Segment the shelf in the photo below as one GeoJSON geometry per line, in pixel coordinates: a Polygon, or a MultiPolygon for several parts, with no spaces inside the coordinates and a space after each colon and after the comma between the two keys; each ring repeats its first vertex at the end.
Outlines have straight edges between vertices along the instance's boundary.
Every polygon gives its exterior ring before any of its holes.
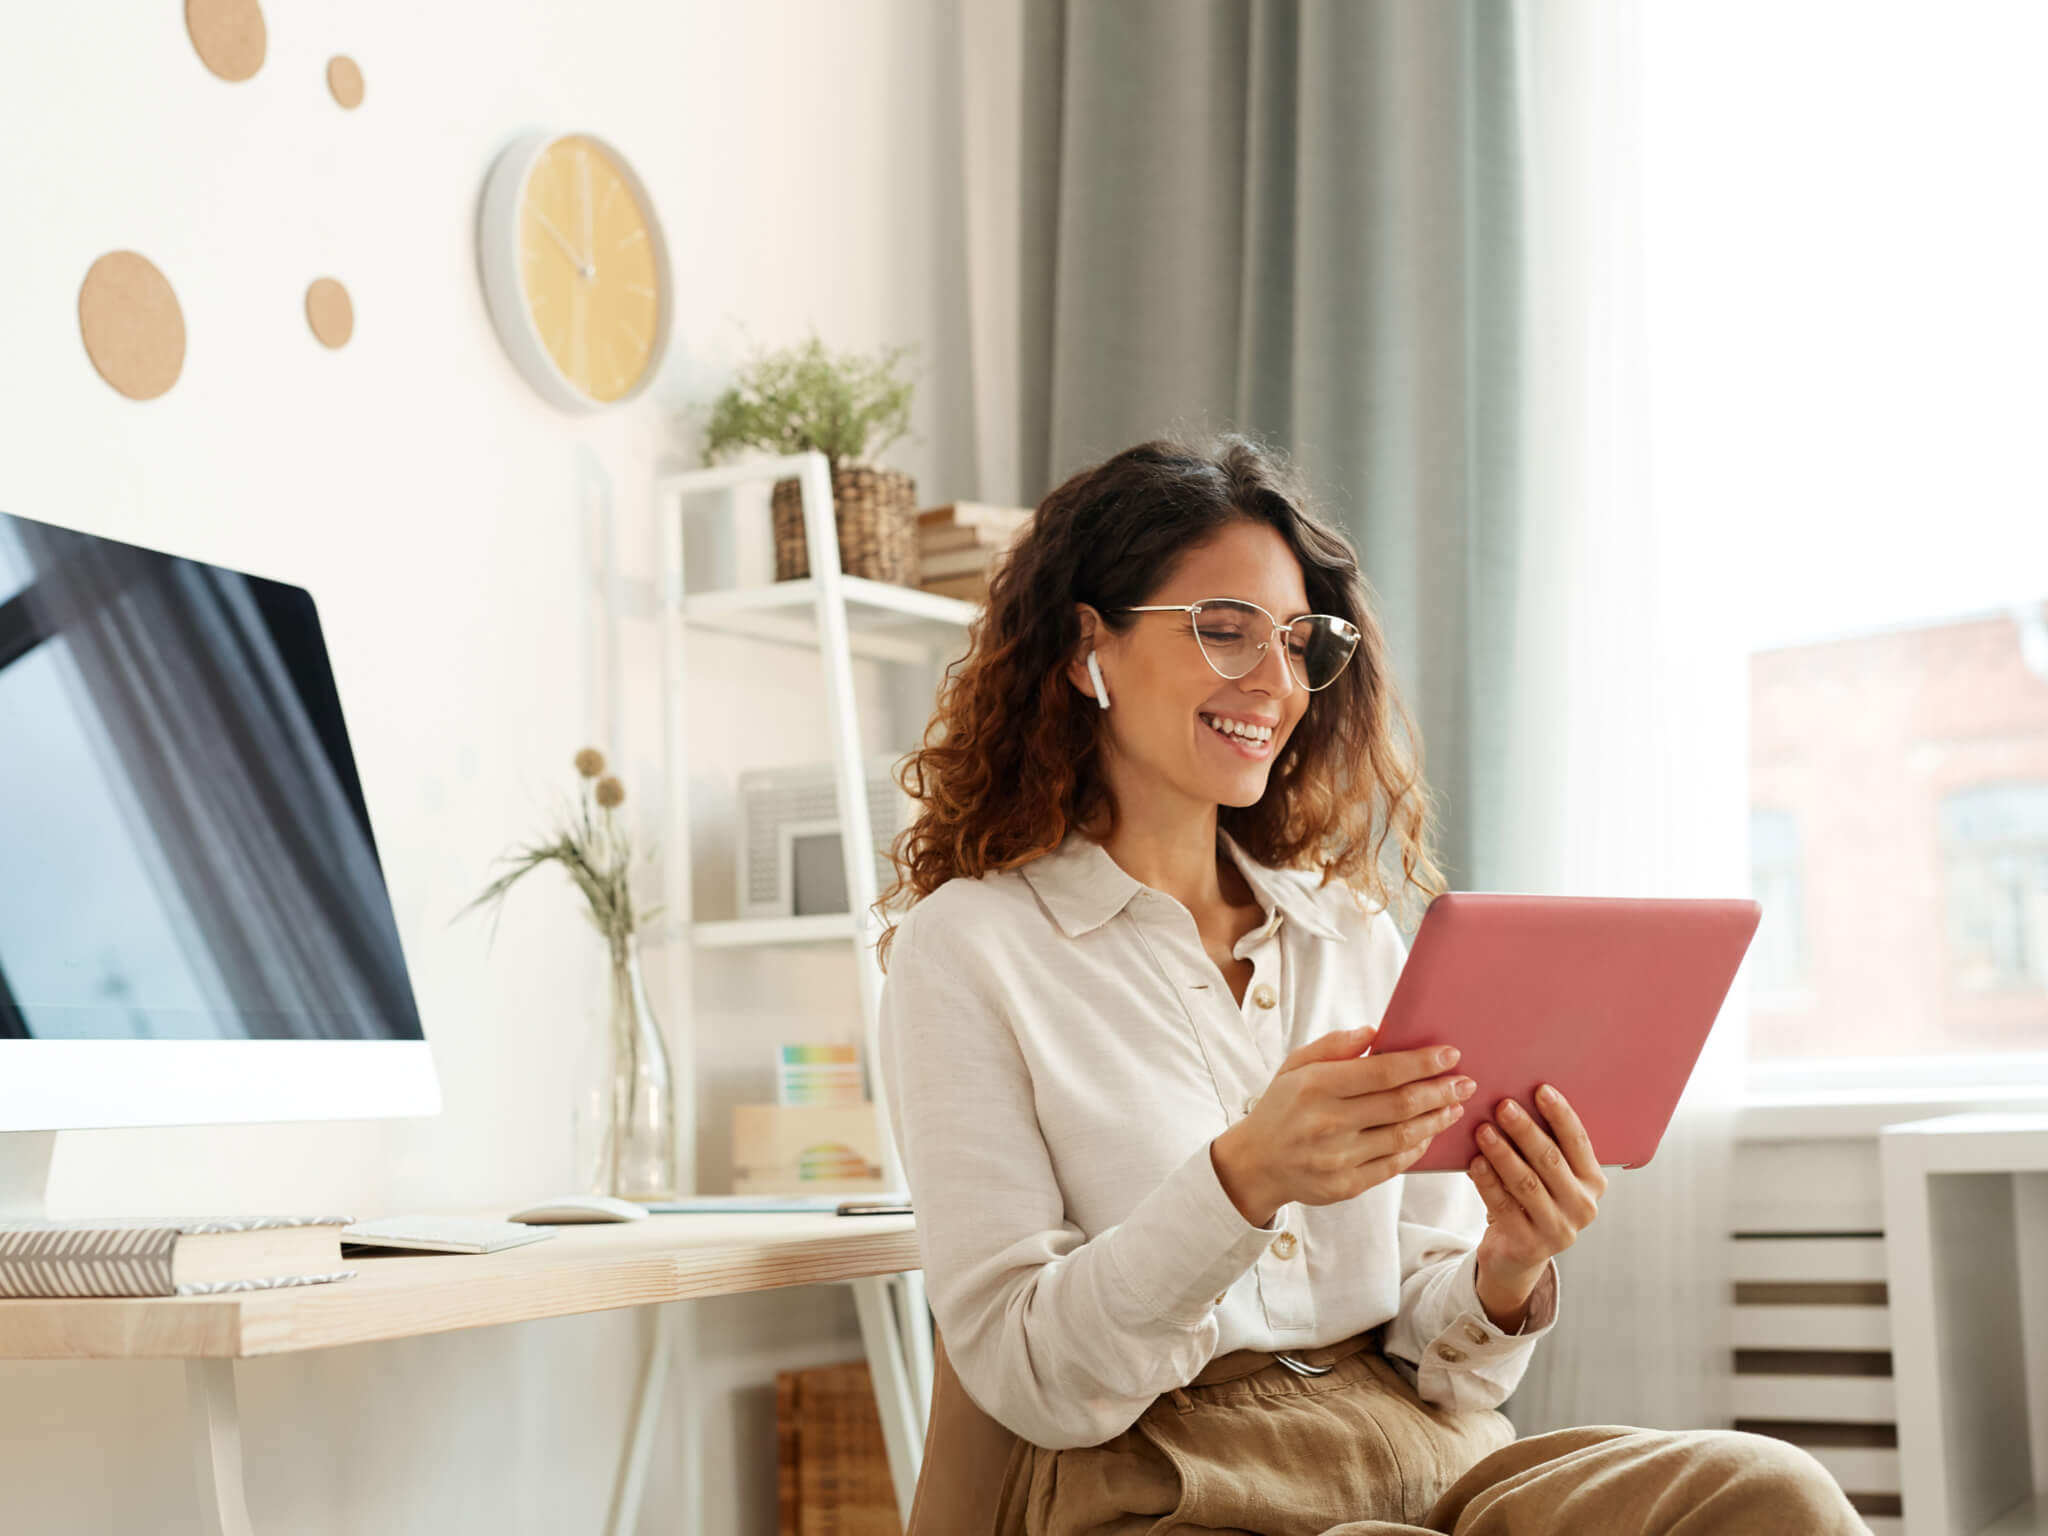
{"type": "MultiPolygon", "coordinates": [[[[851,914],[843,912],[784,918],[701,921],[691,925],[692,943],[700,948],[722,948],[791,945],[830,942],[844,943],[852,939],[855,932],[851,914]]],[[[901,912],[894,915],[900,921],[901,912]]]]}
{"type": "MultiPolygon", "coordinates": [[[[851,956],[866,1097],[874,1104],[884,1182],[906,1190],[881,1078],[880,1005],[884,978],[873,951],[886,917],[873,909],[877,880],[870,861],[850,837],[840,839],[849,911],[790,918],[701,920],[692,897],[690,746],[695,722],[686,705],[692,654],[700,634],[734,636],[809,653],[784,669],[793,676],[816,667],[823,690],[814,715],[829,741],[835,804],[871,821],[873,778],[861,728],[863,684],[855,659],[895,663],[877,679],[885,706],[927,714],[938,691],[923,673],[961,663],[984,604],[846,574],[840,568],[831,467],[824,453],[807,451],[774,458],[662,475],[655,480],[660,561],[657,615],[662,662],[666,917],[646,938],[667,948],[664,980],[676,997],[669,1024],[677,1033],[679,1175],[693,1191],[697,1174],[696,972],[731,968],[708,952],[726,950],[747,971],[786,970],[793,962],[837,948],[851,956]],[[739,497],[714,494],[789,477],[798,483],[811,577],[738,585],[739,497]],[[698,570],[690,551],[694,542],[710,557],[698,570]]],[[[922,1272],[904,1264],[882,1284],[861,1272],[854,1297],[874,1382],[899,1518],[909,1521],[930,1411],[934,1344],[922,1272]]],[[[711,638],[707,666],[744,666],[737,648],[711,638]]],[[[740,900],[702,913],[759,911],[771,904],[740,900]]],[[[688,1377],[701,1352],[690,1335],[680,1372],[688,1377]]],[[[758,535],[758,508],[744,513],[758,535]]]]}
{"type": "MultiPolygon", "coordinates": [[[[852,653],[882,660],[927,661],[941,651],[949,661],[965,653],[968,625],[985,610],[979,604],[886,582],[845,575],[841,581],[852,653]]],[[[816,579],[808,577],[749,587],[712,589],[683,595],[682,619],[693,627],[742,635],[791,646],[817,648],[820,639],[814,610],[818,596],[816,579]]]]}
{"type": "Polygon", "coordinates": [[[699,948],[757,946],[848,941],[854,936],[853,919],[850,913],[830,913],[802,917],[705,921],[691,924],[692,942],[699,948]]]}

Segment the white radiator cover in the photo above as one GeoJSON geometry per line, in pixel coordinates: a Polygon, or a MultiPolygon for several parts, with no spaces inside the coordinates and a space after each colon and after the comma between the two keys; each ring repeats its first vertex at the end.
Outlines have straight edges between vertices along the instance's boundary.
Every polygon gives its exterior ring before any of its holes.
{"type": "Polygon", "coordinates": [[[1732,1410],[1738,1427],[1797,1442],[1825,1465],[1860,1507],[1874,1536],[1902,1536],[1888,1309],[1881,1300],[1886,1273],[1877,1146],[1873,1136],[1861,1135],[1839,1139],[1745,1140],[1736,1145],[1731,1191],[1732,1338],[1736,1352],[1732,1410]],[[1796,1300],[1797,1289],[1766,1301],[1744,1298],[1744,1286],[1766,1285],[1809,1289],[1846,1285],[1862,1287],[1871,1300],[1796,1300]],[[1838,1360],[1804,1360],[1813,1352],[1843,1352],[1838,1360]],[[1791,1364],[1790,1373],[1757,1368],[1768,1364],[1791,1364]],[[1828,1443],[1836,1438],[1874,1443],[1828,1443]]]}

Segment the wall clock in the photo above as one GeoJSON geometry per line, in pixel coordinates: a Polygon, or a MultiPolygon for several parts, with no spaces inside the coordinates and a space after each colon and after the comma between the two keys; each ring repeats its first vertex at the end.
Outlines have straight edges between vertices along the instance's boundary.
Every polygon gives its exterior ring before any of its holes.
{"type": "Polygon", "coordinates": [[[588,411],[630,400],[651,381],[667,345],[672,301],[666,246],[645,187],[623,156],[594,135],[543,132],[525,136],[505,149],[488,174],[479,215],[480,260],[486,299],[497,332],[518,369],[544,398],[569,411],[588,411]]]}

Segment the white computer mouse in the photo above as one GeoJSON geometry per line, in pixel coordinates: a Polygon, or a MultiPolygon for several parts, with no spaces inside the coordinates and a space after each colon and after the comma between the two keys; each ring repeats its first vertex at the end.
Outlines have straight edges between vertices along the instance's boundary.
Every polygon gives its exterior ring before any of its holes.
{"type": "Polygon", "coordinates": [[[619,1197],[589,1194],[577,1194],[558,1197],[511,1214],[506,1220],[521,1223],[554,1224],[643,1220],[650,1214],[644,1206],[619,1197]]]}

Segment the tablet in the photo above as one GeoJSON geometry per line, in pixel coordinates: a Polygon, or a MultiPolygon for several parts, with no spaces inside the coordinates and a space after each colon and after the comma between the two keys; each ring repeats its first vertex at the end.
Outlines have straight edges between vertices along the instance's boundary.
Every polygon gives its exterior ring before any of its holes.
{"type": "Polygon", "coordinates": [[[1441,1132],[1406,1171],[1464,1171],[1480,1152],[1474,1134],[1510,1096],[1545,1124],[1533,1091],[1542,1082],[1555,1086],[1584,1124],[1599,1164],[1634,1168],[1649,1163],[1684,1091],[1759,923],[1762,906],[1750,899],[1575,897],[1445,891],[1427,907],[1367,1056],[1449,1044],[1462,1052],[1455,1069],[1478,1084],[1464,1116],[1441,1132]]]}

